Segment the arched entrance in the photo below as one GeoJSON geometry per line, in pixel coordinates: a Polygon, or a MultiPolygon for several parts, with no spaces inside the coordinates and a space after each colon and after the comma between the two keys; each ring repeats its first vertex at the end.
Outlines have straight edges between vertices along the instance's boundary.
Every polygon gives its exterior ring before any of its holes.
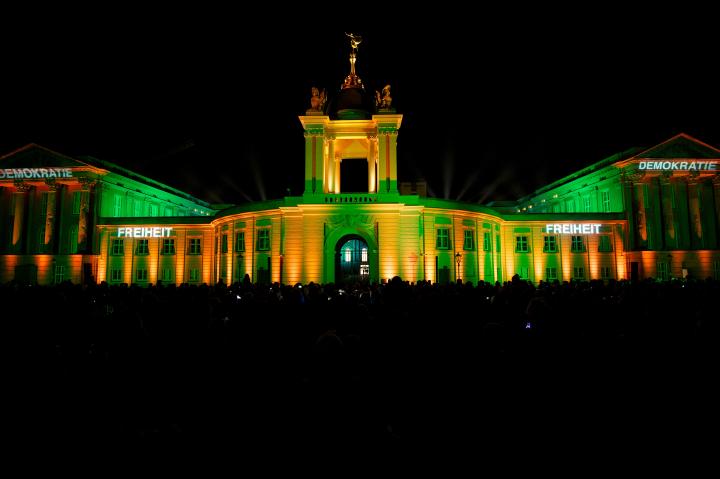
{"type": "Polygon", "coordinates": [[[337,242],[335,250],[335,282],[339,284],[345,283],[366,282],[370,280],[370,273],[369,248],[367,243],[359,235],[345,235],[337,242]]]}

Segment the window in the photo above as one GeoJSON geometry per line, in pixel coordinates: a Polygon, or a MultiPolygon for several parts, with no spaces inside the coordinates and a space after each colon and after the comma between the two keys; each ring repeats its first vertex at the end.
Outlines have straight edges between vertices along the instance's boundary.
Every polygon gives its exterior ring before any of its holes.
{"type": "Polygon", "coordinates": [[[557,252],[557,237],[553,235],[554,236],[546,236],[544,237],[544,241],[543,252],[549,253],[553,253],[557,252]]]}
{"type": "Polygon", "coordinates": [[[174,280],[173,268],[164,268],[162,269],[162,273],[161,275],[162,281],[171,282],[175,281],[174,280]]]}
{"type": "Polygon", "coordinates": [[[584,274],[584,267],[574,267],[573,272],[573,278],[576,280],[580,280],[584,279],[585,275],[584,274]]]}
{"type": "Polygon", "coordinates": [[[221,240],[222,241],[221,246],[221,252],[223,253],[227,253],[228,251],[228,236],[227,234],[223,234],[221,240]]]}
{"type": "Polygon", "coordinates": [[[449,228],[438,228],[436,231],[436,248],[441,249],[449,249],[449,228]]]}
{"type": "Polygon", "coordinates": [[[344,261],[347,263],[351,262],[351,251],[349,248],[344,250],[344,261]]]}
{"type": "Polygon", "coordinates": [[[368,252],[367,248],[363,248],[361,251],[361,262],[367,262],[368,260],[368,252]]]}
{"type": "Polygon", "coordinates": [[[124,255],[124,240],[122,239],[112,239],[111,244],[111,255],[117,256],[118,255],[124,255]]]}
{"type": "Polygon", "coordinates": [[[611,267],[607,266],[602,266],[601,269],[601,279],[605,280],[610,279],[612,278],[612,274],[611,267]]]}
{"type": "Polygon", "coordinates": [[[612,247],[610,235],[600,235],[599,237],[598,250],[600,252],[610,252],[612,251],[612,247]]]}
{"type": "Polygon", "coordinates": [[[243,232],[236,232],[235,237],[235,252],[244,252],[245,250],[245,233],[243,232]]]}
{"type": "Polygon", "coordinates": [[[147,269],[137,269],[136,272],[136,280],[142,282],[148,281],[147,280],[148,276],[147,275],[147,269]]]}
{"type": "Polygon", "coordinates": [[[77,191],[73,193],[73,201],[72,214],[78,214],[80,213],[81,205],[81,197],[82,193],[81,191],[77,191]]]}
{"type": "Polygon", "coordinates": [[[149,240],[147,239],[139,239],[137,243],[136,252],[137,255],[145,255],[149,254],[149,248],[148,244],[149,240]]]}
{"type": "Polygon", "coordinates": [[[165,238],[167,239],[163,239],[163,243],[162,254],[165,255],[174,255],[175,253],[175,240],[172,238],[165,238]]]}
{"type": "Polygon", "coordinates": [[[528,237],[523,235],[524,236],[516,236],[516,252],[526,253],[529,252],[529,248],[528,237]]]}
{"type": "Polygon", "coordinates": [[[590,212],[591,210],[591,199],[589,196],[585,196],[584,198],[583,196],[583,211],[586,212],[590,212]]]}
{"type": "Polygon", "coordinates": [[[142,216],[142,209],[143,203],[142,205],[142,200],[136,199],[134,203],[134,207],[133,216],[138,217],[142,216]]]}
{"type": "Polygon", "coordinates": [[[116,282],[121,282],[123,278],[122,275],[122,270],[120,269],[111,269],[110,272],[110,278],[111,282],[118,283],[116,282]]]}
{"type": "Polygon", "coordinates": [[[197,255],[201,254],[201,239],[199,238],[190,238],[189,243],[189,249],[188,254],[193,255],[197,255]]]}
{"type": "Polygon", "coordinates": [[[64,265],[55,265],[54,270],[54,283],[57,284],[61,283],[64,281],[64,277],[65,267],[64,265]]]}
{"type": "Polygon", "coordinates": [[[200,270],[197,268],[191,268],[189,272],[189,281],[192,282],[199,282],[200,280],[200,270]]]}
{"type": "Polygon", "coordinates": [[[118,217],[122,216],[122,196],[119,194],[115,194],[114,197],[114,206],[113,215],[114,217],[118,217]]]}
{"type": "Polygon", "coordinates": [[[528,273],[528,267],[520,267],[519,270],[518,275],[519,275],[521,279],[528,279],[529,274],[528,273]]]}
{"type": "Polygon", "coordinates": [[[74,226],[70,228],[68,236],[68,254],[76,254],[78,251],[78,226],[74,226]]]}
{"type": "Polygon", "coordinates": [[[557,268],[555,267],[546,267],[546,280],[548,281],[552,281],[557,280],[557,268]]]}
{"type": "Polygon", "coordinates": [[[474,242],[474,231],[470,229],[465,229],[464,232],[464,240],[463,249],[466,250],[474,250],[475,247],[474,242]]]}
{"type": "Polygon", "coordinates": [[[658,280],[663,281],[667,281],[669,278],[669,266],[667,262],[658,262],[658,272],[657,277],[658,275],[658,280]]]}
{"type": "Polygon", "coordinates": [[[491,251],[491,233],[487,231],[483,233],[483,251],[491,251]]]}
{"type": "Polygon", "coordinates": [[[602,211],[605,212],[609,212],[611,211],[610,206],[610,193],[607,191],[602,191],[601,193],[602,211]]]}
{"type": "Polygon", "coordinates": [[[571,252],[575,252],[576,253],[585,251],[584,246],[584,237],[582,236],[572,236],[571,239],[571,252]]]}
{"type": "Polygon", "coordinates": [[[270,228],[258,229],[257,246],[258,251],[265,251],[270,250],[270,228]]]}

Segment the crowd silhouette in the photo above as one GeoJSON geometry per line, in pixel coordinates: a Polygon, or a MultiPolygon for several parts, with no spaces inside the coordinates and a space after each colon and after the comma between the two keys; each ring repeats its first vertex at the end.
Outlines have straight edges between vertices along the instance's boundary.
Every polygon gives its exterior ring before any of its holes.
{"type": "Polygon", "coordinates": [[[655,436],[671,425],[680,429],[702,423],[717,395],[712,384],[717,343],[717,301],[720,283],[712,280],[657,282],[601,281],[530,284],[516,277],[505,283],[408,284],[396,276],[386,284],[251,284],[249,279],[233,285],[81,285],[31,286],[11,282],[0,287],[7,344],[16,347],[14,367],[28,387],[29,404],[20,423],[58,438],[79,435],[90,438],[179,434],[251,440],[255,445],[339,441],[388,447],[469,436],[479,441],[532,445],[541,443],[549,429],[571,438],[623,430],[615,438],[634,433],[655,436]]]}

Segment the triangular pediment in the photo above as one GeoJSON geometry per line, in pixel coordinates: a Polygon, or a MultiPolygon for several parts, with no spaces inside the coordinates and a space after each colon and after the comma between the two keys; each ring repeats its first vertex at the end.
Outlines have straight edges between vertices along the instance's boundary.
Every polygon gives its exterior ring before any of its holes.
{"type": "Polygon", "coordinates": [[[638,159],[720,159],[720,150],[704,143],[688,135],[682,133],[658,145],[643,151],[634,157],[638,159]]]}
{"type": "Polygon", "coordinates": [[[35,144],[29,144],[5,155],[0,158],[0,168],[34,168],[51,167],[74,168],[80,167],[89,168],[87,167],[96,168],[94,166],[35,144]]]}

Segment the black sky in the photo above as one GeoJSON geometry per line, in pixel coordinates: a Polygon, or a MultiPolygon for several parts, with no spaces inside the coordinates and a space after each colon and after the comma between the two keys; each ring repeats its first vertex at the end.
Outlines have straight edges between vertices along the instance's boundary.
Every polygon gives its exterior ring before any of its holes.
{"type": "Polygon", "coordinates": [[[635,146],[651,146],[681,131],[720,147],[720,95],[716,30],[707,12],[674,10],[639,12],[609,11],[523,11],[518,5],[505,12],[420,12],[424,23],[387,15],[368,24],[347,16],[342,22],[302,11],[296,28],[279,27],[270,17],[217,11],[108,12],[88,21],[65,11],[61,19],[50,13],[8,21],[3,34],[0,118],[0,150],[4,153],[32,141],[71,155],[89,155],[109,160],[213,202],[235,203],[302,193],[304,151],[302,129],[297,119],[309,107],[310,87],[315,85],[335,94],[348,71],[346,30],[363,35],[356,69],[368,88],[374,90],[391,83],[394,104],[404,117],[398,143],[400,180],[427,179],[434,196],[475,201],[515,198],[611,154],[635,146]]]}

